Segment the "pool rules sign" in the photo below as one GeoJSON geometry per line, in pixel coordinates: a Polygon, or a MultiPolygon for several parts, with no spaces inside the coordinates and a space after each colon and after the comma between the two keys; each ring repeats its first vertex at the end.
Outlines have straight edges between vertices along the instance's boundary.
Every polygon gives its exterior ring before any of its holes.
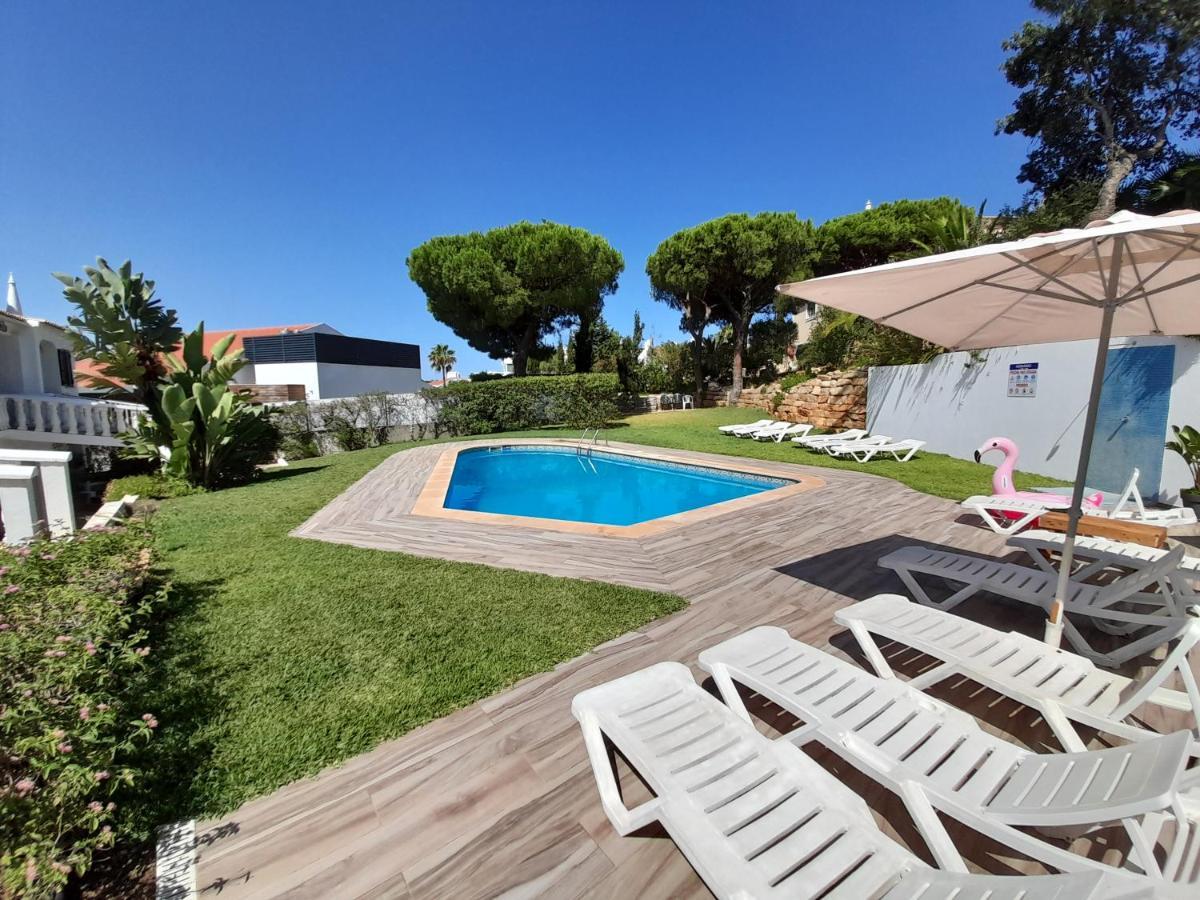
{"type": "Polygon", "coordinates": [[[1038,374],[1038,363],[1024,363],[1010,364],[1008,378],[1008,397],[1036,397],[1038,374]]]}

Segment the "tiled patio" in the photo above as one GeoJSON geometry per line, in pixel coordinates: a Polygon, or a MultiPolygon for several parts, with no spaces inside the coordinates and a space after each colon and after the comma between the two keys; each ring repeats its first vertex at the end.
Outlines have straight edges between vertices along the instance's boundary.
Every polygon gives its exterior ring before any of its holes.
{"type": "MultiPolygon", "coordinates": [[[[914,492],[896,482],[858,473],[756,462],[780,474],[824,481],[821,487],[716,516],[685,528],[634,539],[425,518],[409,514],[444,445],[395,454],[295,532],[304,537],[563,575],[598,579],[675,592],[692,601],[686,610],[645,627],[317,776],[250,803],[222,819],[197,825],[197,884],[202,897],[468,897],[513,896],[666,897],[707,896],[707,891],[669,839],[660,833],[620,839],[605,820],[569,704],[576,691],[666,658],[694,665],[699,651],[742,629],[771,622],[820,647],[833,642],[836,653],[854,649],[831,620],[838,606],[899,586],[873,561],[895,547],[920,542],[1003,556],[1005,547],[995,534],[961,521],[956,504],[914,492]]],[[[1030,712],[959,685],[956,699],[1035,746],[1046,737],[1030,712]]],[[[846,771],[891,832],[927,856],[893,797],[846,771]]],[[[972,863],[989,872],[1036,871],[1034,863],[1003,858],[978,835],[959,831],[972,863]]],[[[1038,614],[975,600],[960,609],[966,615],[1037,633],[1038,614]]],[[[729,459],[676,451],[662,455],[698,462],[729,459]]]]}

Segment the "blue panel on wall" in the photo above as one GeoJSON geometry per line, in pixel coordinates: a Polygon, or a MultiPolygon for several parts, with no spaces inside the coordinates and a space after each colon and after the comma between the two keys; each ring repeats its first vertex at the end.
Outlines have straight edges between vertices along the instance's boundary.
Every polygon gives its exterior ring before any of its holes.
{"type": "Polygon", "coordinates": [[[1093,448],[1089,464],[1088,486],[1116,493],[1123,489],[1133,468],[1140,469],[1139,487],[1144,497],[1156,494],[1159,486],[1173,374],[1175,349],[1172,345],[1115,348],[1109,353],[1093,448]]]}

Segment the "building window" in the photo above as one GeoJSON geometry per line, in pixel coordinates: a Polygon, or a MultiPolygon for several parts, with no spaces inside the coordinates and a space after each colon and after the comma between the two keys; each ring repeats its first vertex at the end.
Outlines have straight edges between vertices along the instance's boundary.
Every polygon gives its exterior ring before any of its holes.
{"type": "Polygon", "coordinates": [[[60,382],[62,386],[71,387],[75,385],[74,371],[72,354],[67,350],[58,348],[57,353],[60,382]]]}
{"type": "Polygon", "coordinates": [[[817,304],[812,302],[805,302],[805,317],[808,322],[816,318],[818,313],[819,308],[817,304]]]}

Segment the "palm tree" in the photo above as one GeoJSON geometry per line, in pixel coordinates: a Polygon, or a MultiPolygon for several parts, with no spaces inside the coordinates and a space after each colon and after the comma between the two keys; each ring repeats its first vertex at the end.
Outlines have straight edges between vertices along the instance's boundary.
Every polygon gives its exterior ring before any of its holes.
{"type": "Polygon", "coordinates": [[[445,385],[448,371],[457,363],[455,354],[447,345],[437,344],[429,351],[428,362],[433,368],[441,372],[443,385],[445,385]]]}

